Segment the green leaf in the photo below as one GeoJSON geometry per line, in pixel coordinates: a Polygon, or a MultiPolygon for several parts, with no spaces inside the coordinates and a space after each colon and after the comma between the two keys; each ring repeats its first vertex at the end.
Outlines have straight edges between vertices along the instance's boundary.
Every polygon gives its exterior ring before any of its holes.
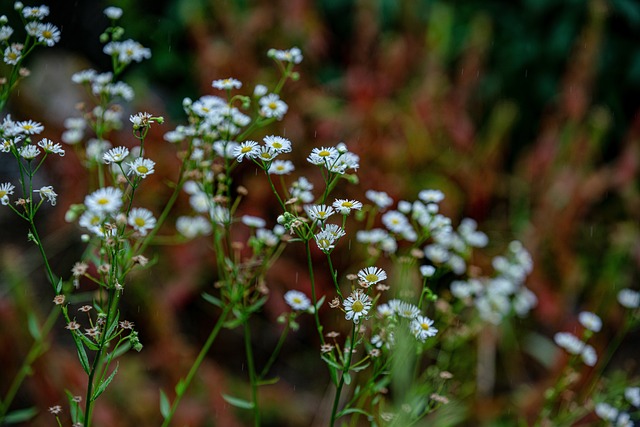
{"type": "Polygon", "coordinates": [[[91,398],[92,401],[95,401],[106,389],[115,376],[118,370],[119,364],[116,364],[116,367],[108,378],[100,383],[100,384],[94,392],[91,398]]]}
{"type": "Polygon", "coordinates": [[[223,303],[219,298],[215,297],[214,296],[207,293],[202,293],[202,296],[204,300],[220,308],[223,308],[223,303]]]}
{"type": "Polygon", "coordinates": [[[261,380],[257,382],[258,387],[259,386],[276,384],[279,380],[279,377],[273,377],[275,378],[261,380]]]}
{"type": "Polygon", "coordinates": [[[352,379],[350,374],[347,372],[343,374],[344,383],[347,385],[350,385],[352,379]]]}
{"type": "Polygon", "coordinates": [[[74,333],[73,335],[76,346],[79,359],[85,373],[89,375],[91,370],[89,365],[89,361],[85,350],[83,342],[78,338],[78,334],[74,333]]]}
{"type": "Polygon", "coordinates": [[[317,302],[315,306],[316,311],[318,311],[324,302],[326,298],[326,295],[323,295],[317,302]]]}
{"type": "Polygon", "coordinates": [[[250,402],[243,399],[238,398],[224,394],[222,394],[223,399],[228,403],[233,406],[244,409],[252,409],[255,407],[254,406],[253,402],[250,402]]]}
{"type": "Polygon", "coordinates": [[[28,315],[28,329],[31,335],[34,339],[34,340],[39,341],[41,338],[41,331],[38,322],[38,320],[32,311],[28,315]]]}
{"type": "Polygon", "coordinates": [[[93,351],[97,351],[99,348],[97,344],[98,343],[96,343],[86,336],[80,333],[76,333],[75,335],[74,333],[74,337],[78,338],[87,348],[93,351]]]}
{"type": "Polygon", "coordinates": [[[326,355],[322,354],[324,355],[321,355],[322,360],[324,360],[327,364],[336,369],[341,370],[342,370],[343,367],[336,362],[330,359],[326,355]]]}
{"type": "Polygon", "coordinates": [[[165,419],[169,416],[170,412],[170,406],[171,406],[168,398],[162,389],[160,389],[160,412],[163,418],[164,419],[165,419]]]}
{"type": "Polygon", "coordinates": [[[56,294],[60,294],[61,291],[63,286],[63,282],[62,279],[59,279],[57,284],[56,287],[56,294]]]}
{"type": "Polygon", "coordinates": [[[111,340],[115,330],[118,325],[119,320],[119,316],[120,314],[118,310],[115,317],[109,326],[109,329],[107,330],[106,337],[107,343],[111,340]]]}
{"type": "Polygon", "coordinates": [[[256,311],[263,306],[266,302],[268,298],[266,295],[258,300],[253,304],[251,306],[247,307],[247,313],[252,313],[256,311]]]}
{"type": "Polygon", "coordinates": [[[12,412],[6,415],[4,419],[4,424],[13,424],[27,421],[34,417],[38,412],[37,407],[32,407],[30,408],[20,409],[12,412]]]}
{"type": "Polygon", "coordinates": [[[361,409],[357,408],[348,408],[341,411],[337,414],[336,418],[339,417],[352,413],[358,413],[364,415],[368,417],[374,417],[369,413],[361,409]]]}

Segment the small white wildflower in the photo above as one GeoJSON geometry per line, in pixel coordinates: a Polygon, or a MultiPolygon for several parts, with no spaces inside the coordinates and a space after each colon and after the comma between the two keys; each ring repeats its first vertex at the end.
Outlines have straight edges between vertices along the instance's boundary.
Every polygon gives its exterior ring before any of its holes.
{"type": "Polygon", "coordinates": [[[427,278],[431,277],[435,274],[436,270],[435,266],[429,265],[424,265],[420,266],[420,272],[423,277],[427,278]]]}
{"type": "Polygon", "coordinates": [[[624,392],[624,395],[627,401],[637,408],[640,407],[640,387],[627,387],[624,392]]]}
{"type": "Polygon", "coordinates": [[[410,328],[415,337],[421,342],[425,342],[427,338],[435,336],[439,330],[432,326],[434,321],[425,316],[418,316],[410,323],[410,328]]]}
{"type": "Polygon", "coordinates": [[[40,146],[46,153],[53,154],[57,154],[61,156],[61,157],[65,155],[65,151],[62,148],[60,144],[56,143],[55,144],[50,140],[46,138],[45,138],[38,142],[38,146],[40,146]]]}
{"type": "Polygon", "coordinates": [[[17,122],[15,124],[21,133],[29,135],[39,134],[44,130],[44,126],[41,124],[32,120],[23,121],[17,122]]]}
{"type": "Polygon", "coordinates": [[[387,275],[383,269],[373,266],[359,270],[358,274],[358,278],[363,282],[369,285],[373,285],[386,279],[387,275]]]}
{"type": "Polygon", "coordinates": [[[120,163],[126,159],[130,152],[129,152],[128,148],[121,146],[110,149],[103,156],[103,160],[106,164],[115,163],[120,163]]]}
{"type": "Polygon", "coordinates": [[[393,204],[393,200],[387,193],[383,191],[367,190],[365,196],[376,205],[379,209],[385,209],[393,204]]]}
{"type": "Polygon", "coordinates": [[[212,83],[212,87],[217,88],[215,89],[226,90],[237,89],[241,88],[242,84],[240,81],[234,78],[228,78],[224,79],[214,80],[212,83]]]}
{"type": "Polygon", "coordinates": [[[15,186],[10,183],[6,182],[1,184],[0,185],[0,203],[5,206],[9,204],[9,195],[13,195],[14,193],[15,186]]]}
{"type": "Polygon", "coordinates": [[[132,162],[126,163],[129,167],[128,175],[134,174],[142,178],[145,178],[149,175],[154,173],[155,162],[149,159],[138,157],[132,162]]]}
{"type": "Polygon", "coordinates": [[[311,307],[311,303],[308,297],[303,293],[299,291],[295,290],[290,290],[285,293],[284,298],[288,305],[293,309],[299,311],[307,311],[311,307]]]}
{"type": "Polygon", "coordinates": [[[288,106],[285,102],[280,99],[278,95],[273,93],[262,97],[259,101],[260,107],[260,114],[267,118],[275,118],[281,120],[288,111],[288,106]]]}
{"type": "Polygon", "coordinates": [[[593,346],[586,344],[582,350],[580,354],[583,361],[586,365],[591,367],[595,366],[595,365],[597,361],[597,354],[593,346]]]}
{"type": "Polygon", "coordinates": [[[325,221],[328,218],[335,213],[332,207],[325,205],[313,205],[309,206],[305,206],[305,209],[308,215],[311,220],[325,221]]]}
{"type": "Polygon", "coordinates": [[[143,208],[132,208],[128,216],[128,224],[130,225],[143,236],[147,234],[147,231],[153,229],[156,224],[156,220],[153,215],[152,212],[147,209],[143,208]]]}
{"type": "Polygon", "coordinates": [[[241,222],[248,227],[261,228],[265,227],[266,223],[267,222],[263,219],[259,217],[247,215],[245,215],[241,217],[241,222]]]}
{"type": "Polygon", "coordinates": [[[443,192],[439,190],[428,189],[426,190],[419,191],[418,198],[426,203],[438,203],[443,200],[445,196],[443,192]]]}
{"type": "Polygon", "coordinates": [[[20,60],[21,60],[22,56],[22,51],[23,45],[15,43],[5,49],[3,59],[6,64],[11,65],[17,65],[20,60]]]}
{"type": "Polygon", "coordinates": [[[275,59],[280,61],[287,62],[295,64],[299,64],[302,60],[303,56],[300,49],[296,47],[293,47],[287,50],[282,50],[270,49],[268,52],[268,56],[275,59]]]}
{"type": "Polygon", "coordinates": [[[268,170],[268,174],[280,175],[284,175],[289,174],[294,171],[295,168],[293,163],[288,160],[274,160],[268,170]]]}
{"type": "Polygon", "coordinates": [[[244,157],[250,158],[255,157],[259,150],[259,146],[257,142],[249,140],[243,142],[238,146],[234,148],[233,155],[238,162],[242,162],[244,157]]]}
{"type": "Polygon", "coordinates": [[[336,149],[332,147],[323,147],[321,148],[314,148],[309,156],[308,155],[307,161],[315,165],[329,165],[333,164],[339,155],[336,149]]]}
{"type": "Polygon", "coordinates": [[[358,201],[354,200],[340,199],[336,199],[332,205],[336,210],[339,214],[346,215],[350,214],[351,210],[362,210],[362,203],[358,201]]]}
{"type": "MultiPolygon", "coordinates": [[[[35,19],[40,20],[44,18],[49,15],[49,7],[45,5],[42,5],[38,7],[26,7],[22,8],[22,13],[25,19],[35,19]]],[[[20,2],[16,2],[16,4],[18,3],[20,2]]]]}
{"type": "Polygon", "coordinates": [[[45,198],[49,201],[52,206],[55,206],[56,204],[57,199],[57,195],[54,191],[52,186],[46,186],[42,187],[38,190],[34,190],[34,192],[36,192],[40,193],[41,199],[45,199],[45,198]]]}
{"type": "Polygon", "coordinates": [[[176,227],[177,231],[185,237],[192,239],[200,235],[204,236],[211,233],[211,225],[209,221],[202,217],[196,216],[197,217],[180,216],[176,221],[176,227]]]}
{"type": "Polygon", "coordinates": [[[372,305],[370,297],[358,290],[357,290],[342,302],[345,310],[345,320],[353,320],[353,322],[357,324],[361,318],[367,315],[372,305]]]}
{"type": "Polygon", "coordinates": [[[104,13],[109,19],[115,20],[119,19],[122,15],[124,11],[120,8],[111,6],[112,7],[109,7],[105,8],[104,13]]]}
{"type": "Polygon", "coordinates": [[[568,352],[572,354],[580,354],[584,348],[584,344],[579,338],[572,334],[568,332],[559,332],[554,335],[554,340],[556,344],[564,349],[568,352]]]}
{"type": "Polygon", "coordinates": [[[284,137],[276,136],[270,135],[272,136],[265,136],[263,139],[265,146],[269,148],[278,153],[287,153],[291,151],[291,145],[292,147],[291,141],[284,137]]]}
{"type": "Polygon", "coordinates": [[[600,402],[595,405],[595,412],[598,417],[606,421],[613,421],[617,418],[618,414],[618,410],[614,407],[604,402],[600,402]]]}
{"type": "Polygon", "coordinates": [[[622,306],[626,308],[633,309],[640,307],[640,292],[630,289],[623,289],[618,292],[617,297],[618,301],[622,306]]]}
{"type": "Polygon", "coordinates": [[[399,302],[394,308],[394,312],[401,317],[409,319],[415,319],[420,315],[420,311],[418,307],[410,303],[403,301],[399,302]]]}
{"type": "Polygon", "coordinates": [[[109,214],[117,212],[122,205],[122,200],[123,194],[120,189],[112,187],[105,187],[97,190],[85,197],[84,204],[90,210],[100,214],[109,214]]]}
{"type": "Polygon", "coordinates": [[[578,318],[580,323],[587,329],[593,332],[599,332],[602,327],[602,322],[599,316],[591,312],[584,311],[580,313],[578,318]]]}
{"type": "Polygon", "coordinates": [[[18,151],[21,157],[22,157],[27,160],[32,160],[36,157],[41,153],[37,146],[28,144],[30,145],[25,145],[21,147],[18,151]]]}
{"type": "Polygon", "coordinates": [[[48,23],[43,23],[38,25],[35,36],[39,42],[44,44],[49,47],[53,46],[60,41],[60,31],[55,25],[48,23]]]}
{"type": "Polygon", "coordinates": [[[261,97],[267,94],[268,90],[269,89],[265,86],[261,84],[259,84],[255,86],[253,94],[256,97],[261,97]]]}

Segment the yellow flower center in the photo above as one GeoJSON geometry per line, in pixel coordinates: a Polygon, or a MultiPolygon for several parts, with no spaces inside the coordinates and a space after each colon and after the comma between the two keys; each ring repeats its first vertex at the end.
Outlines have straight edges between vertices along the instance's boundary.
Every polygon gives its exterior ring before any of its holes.
{"type": "Polygon", "coordinates": [[[42,35],[43,37],[49,39],[47,38],[52,38],[52,32],[50,31],[43,31],[42,35]]]}
{"type": "Polygon", "coordinates": [[[353,203],[349,202],[350,201],[346,201],[341,204],[342,207],[349,208],[353,207],[353,203]]]}
{"type": "Polygon", "coordinates": [[[251,151],[252,151],[252,147],[250,146],[244,146],[246,147],[242,147],[241,152],[243,154],[245,154],[251,151]]]}
{"type": "Polygon", "coordinates": [[[142,218],[140,217],[136,217],[134,221],[137,226],[139,227],[143,227],[146,223],[146,221],[142,218]]]}
{"type": "Polygon", "coordinates": [[[272,144],[273,148],[279,149],[283,147],[281,143],[277,142],[275,142],[272,144]]]}
{"type": "Polygon", "coordinates": [[[99,199],[98,198],[97,203],[100,205],[104,205],[108,204],[110,200],[107,198],[104,197],[99,199]]]}
{"type": "Polygon", "coordinates": [[[425,323],[421,323],[420,325],[423,330],[428,331],[430,328],[429,324],[425,323]]]}
{"type": "Polygon", "coordinates": [[[274,102],[270,102],[268,105],[269,108],[273,110],[275,110],[277,108],[277,104],[274,102]]]}
{"type": "Polygon", "coordinates": [[[263,152],[262,154],[261,152],[261,157],[268,160],[269,158],[270,160],[271,156],[268,152],[263,152]]]}
{"type": "Polygon", "coordinates": [[[376,274],[370,273],[365,276],[365,280],[368,282],[374,282],[378,280],[379,280],[379,278],[376,274]]]}
{"type": "Polygon", "coordinates": [[[361,301],[357,300],[352,304],[352,311],[359,313],[363,311],[364,309],[364,305],[361,301]]]}
{"type": "Polygon", "coordinates": [[[141,165],[136,168],[137,172],[138,172],[142,174],[145,174],[150,171],[149,170],[146,166],[141,165]]]}
{"type": "Polygon", "coordinates": [[[1,198],[7,195],[8,194],[7,191],[1,190],[0,191],[0,198],[1,198]]]}
{"type": "Polygon", "coordinates": [[[326,150],[322,150],[317,154],[322,157],[327,157],[331,155],[330,151],[326,150]]]}

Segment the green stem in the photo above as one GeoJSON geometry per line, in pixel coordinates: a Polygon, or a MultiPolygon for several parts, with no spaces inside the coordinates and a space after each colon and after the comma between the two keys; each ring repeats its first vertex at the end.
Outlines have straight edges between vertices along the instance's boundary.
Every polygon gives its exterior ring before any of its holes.
{"type": "Polygon", "coordinates": [[[344,383],[344,379],[350,368],[353,351],[355,345],[356,337],[356,324],[354,321],[352,328],[350,347],[348,351],[347,358],[346,362],[343,367],[343,372],[336,390],[336,394],[334,400],[332,411],[331,415],[330,426],[333,427],[337,418],[337,412],[341,394],[344,383]]]}
{"type": "Polygon", "coordinates": [[[260,380],[264,378],[268,372],[275,361],[285,341],[288,334],[289,328],[289,322],[287,321],[278,341],[269,359],[263,368],[263,369],[258,377],[260,380]]]}
{"type": "Polygon", "coordinates": [[[173,402],[169,413],[163,422],[162,427],[168,427],[170,424],[183,396],[184,396],[204,359],[206,355],[209,351],[223,325],[230,310],[230,306],[225,306],[218,320],[211,331],[205,343],[201,349],[196,359],[190,369],[186,377],[180,381],[180,387],[176,387],[176,396],[173,402]]]}
{"type": "Polygon", "coordinates": [[[310,240],[306,240],[305,243],[307,258],[308,268],[311,285],[312,302],[314,307],[313,311],[314,319],[316,324],[316,328],[319,334],[321,344],[325,344],[324,337],[322,332],[323,328],[320,323],[318,311],[317,306],[317,297],[315,287],[315,283],[313,270],[313,266],[311,256],[310,244],[310,240]]]}
{"type": "Polygon", "coordinates": [[[244,324],[244,341],[251,388],[251,397],[253,405],[254,425],[256,427],[260,426],[260,414],[258,400],[257,385],[257,381],[251,342],[250,328],[248,319],[245,319],[244,324]]]}
{"type": "Polygon", "coordinates": [[[331,257],[329,253],[327,253],[328,264],[329,264],[331,275],[337,292],[340,297],[341,300],[345,299],[344,298],[339,287],[337,280],[337,273],[334,268],[332,262],[331,257]]]}

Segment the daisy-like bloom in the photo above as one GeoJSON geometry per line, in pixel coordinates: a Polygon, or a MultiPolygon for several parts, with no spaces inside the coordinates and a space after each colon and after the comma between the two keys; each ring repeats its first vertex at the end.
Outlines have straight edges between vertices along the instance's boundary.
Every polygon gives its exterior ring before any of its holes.
{"type": "Polygon", "coordinates": [[[291,161],[287,160],[275,160],[271,165],[268,170],[268,174],[283,175],[290,174],[295,169],[294,165],[291,161]]]}
{"type": "Polygon", "coordinates": [[[130,121],[133,125],[133,129],[135,130],[146,127],[150,127],[152,120],[152,115],[146,112],[140,112],[130,116],[130,121]]]}
{"type": "Polygon", "coordinates": [[[25,145],[21,147],[18,151],[21,157],[22,157],[27,160],[32,160],[40,154],[40,150],[34,145],[25,145]]]}
{"type": "Polygon", "coordinates": [[[204,236],[211,233],[211,225],[209,221],[202,217],[196,216],[197,217],[180,216],[176,221],[176,228],[178,232],[187,238],[192,239],[200,235],[204,236]]]}
{"type": "Polygon", "coordinates": [[[88,210],[101,214],[109,214],[117,212],[121,207],[123,194],[121,190],[113,187],[105,187],[97,190],[85,197],[84,203],[88,210]]]}
{"type": "Polygon", "coordinates": [[[299,291],[295,290],[290,290],[285,293],[284,298],[288,305],[293,309],[299,311],[306,311],[311,307],[311,303],[308,297],[303,293],[299,291]]]}
{"type": "Polygon", "coordinates": [[[91,211],[92,210],[86,210],[80,217],[78,221],[79,225],[91,231],[95,234],[100,234],[99,229],[102,223],[105,218],[104,214],[91,211]]]}
{"type": "Polygon", "coordinates": [[[248,227],[261,228],[265,227],[266,223],[267,222],[263,219],[259,217],[247,215],[245,215],[241,217],[241,222],[248,227]]]}
{"type": "Polygon", "coordinates": [[[266,146],[278,153],[286,153],[291,151],[292,146],[291,141],[286,138],[280,136],[276,136],[270,135],[272,136],[264,136],[263,140],[266,146]]]}
{"type": "Polygon", "coordinates": [[[401,301],[394,310],[396,314],[404,318],[410,319],[414,319],[419,317],[420,311],[418,307],[410,303],[403,301],[401,301]]]}
{"type": "MultiPolygon", "coordinates": [[[[97,73],[94,69],[87,69],[74,73],[71,77],[72,82],[78,84],[82,84],[89,83],[96,77],[97,73]]],[[[65,125],[66,127],[66,122],[65,125]]]]}
{"type": "Polygon", "coordinates": [[[640,292],[630,289],[623,289],[618,292],[617,297],[618,301],[622,306],[626,308],[633,309],[640,307],[640,292]]]}
{"type": "Polygon", "coordinates": [[[261,97],[267,94],[268,90],[269,89],[265,86],[261,84],[257,84],[254,89],[253,94],[255,97],[261,97]]]}
{"type": "Polygon", "coordinates": [[[15,43],[5,49],[3,59],[6,64],[11,65],[15,65],[19,62],[23,55],[21,55],[23,46],[15,43]]]}
{"type": "Polygon", "coordinates": [[[260,107],[260,114],[267,118],[275,118],[281,120],[288,110],[288,106],[285,102],[281,100],[277,94],[272,93],[263,97],[259,101],[260,107]]]}
{"type": "Polygon", "coordinates": [[[584,347],[584,342],[577,337],[571,333],[567,332],[559,332],[554,335],[554,340],[556,344],[564,349],[571,354],[580,354],[584,347]]]}
{"type": "Polygon", "coordinates": [[[426,203],[438,203],[442,201],[445,197],[443,192],[439,190],[430,189],[426,189],[419,192],[418,197],[421,200],[426,203]]]}
{"type": "Polygon", "coordinates": [[[38,31],[38,29],[41,24],[40,22],[36,21],[30,21],[32,22],[28,22],[25,26],[25,31],[26,31],[28,35],[35,37],[38,31]]]}
{"type": "Polygon", "coordinates": [[[270,247],[274,247],[280,240],[278,236],[272,231],[264,228],[256,229],[256,238],[267,246],[270,247]]]}
{"type": "Polygon", "coordinates": [[[60,144],[56,143],[55,144],[50,140],[46,138],[45,138],[40,141],[39,141],[37,145],[39,146],[47,153],[60,155],[61,157],[65,155],[65,151],[62,148],[60,144]]]}
{"type": "Polygon", "coordinates": [[[325,231],[331,234],[336,240],[346,235],[346,233],[344,229],[336,224],[327,224],[324,228],[323,232],[324,231],[325,231]]]}
{"type": "Polygon", "coordinates": [[[3,26],[1,27],[0,28],[0,42],[6,42],[10,37],[13,33],[14,31],[11,27],[7,26],[3,26]]]}
{"type": "Polygon", "coordinates": [[[0,184],[0,203],[2,203],[2,205],[8,205],[10,200],[8,196],[14,194],[14,192],[15,186],[10,183],[7,182],[5,183],[0,184]]]}
{"type": "Polygon", "coordinates": [[[126,159],[130,152],[129,152],[128,148],[121,146],[110,149],[105,154],[104,152],[103,159],[104,163],[108,164],[113,163],[120,163],[126,159]]]}
{"type": "Polygon", "coordinates": [[[595,365],[597,361],[597,354],[595,350],[591,345],[587,344],[586,344],[580,353],[580,355],[583,361],[586,365],[591,367],[595,366],[595,365]]]}
{"type": "Polygon", "coordinates": [[[147,231],[153,229],[156,224],[156,220],[153,215],[152,212],[147,209],[143,208],[132,208],[128,216],[128,224],[130,225],[143,236],[147,235],[147,231]]]}
{"type": "Polygon", "coordinates": [[[338,151],[333,147],[323,147],[319,148],[314,148],[308,157],[307,161],[315,165],[330,165],[335,162],[339,155],[338,151]]]}
{"type": "Polygon", "coordinates": [[[372,305],[371,298],[359,290],[356,290],[347,298],[342,302],[345,310],[345,320],[353,320],[354,323],[359,323],[360,318],[367,315],[372,305]]]}
{"type": "Polygon", "coordinates": [[[363,282],[370,286],[375,284],[386,279],[387,275],[383,269],[373,266],[359,270],[358,275],[358,279],[363,282]]]}
{"type": "Polygon", "coordinates": [[[595,412],[598,417],[606,421],[614,421],[618,416],[618,410],[614,407],[606,403],[602,402],[595,405],[595,412]]]}
{"type": "Polygon", "coordinates": [[[325,253],[329,253],[335,246],[334,244],[336,239],[332,233],[328,231],[324,230],[314,236],[317,245],[319,249],[325,253]]]}
{"type": "Polygon", "coordinates": [[[104,153],[112,147],[111,143],[107,140],[92,138],[86,143],[86,155],[88,159],[98,162],[103,160],[104,153]]]}
{"type": "Polygon", "coordinates": [[[22,12],[24,18],[29,19],[35,19],[40,20],[44,18],[49,15],[49,7],[45,5],[42,5],[38,7],[23,7],[22,12]]]}
{"type": "Polygon", "coordinates": [[[640,387],[627,387],[624,392],[625,399],[634,406],[636,407],[640,407],[640,387]]]}
{"type": "Polygon", "coordinates": [[[109,7],[105,8],[104,13],[108,18],[114,20],[118,19],[122,16],[123,12],[124,11],[120,8],[116,7],[111,6],[113,7],[109,7]]]}
{"type": "Polygon", "coordinates": [[[352,210],[362,210],[362,203],[358,201],[354,200],[340,199],[336,199],[332,205],[336,210],[339,213],[343,215],[349,215],[352,210]]]}
{"type": "Polygon", "coordinates": [[[155,162],[149,159],[138,157],[132,162],[126,163],[130,168],[128,172],[129,175],[134,174],[142,178],[154,173],[155,162]]]}
{"type": "Polygon", "coordinates": [[[151,51],[138,42],[130,39],[121,42],[113,41],[108,43],[104,46],[103,51],[106,54],[116,58],[121,64],[128,64],[133,61],[140,62],[144,59],[147,59],[151,57],[151,51]]]}
{"type": "Polygon", "coordinates": [[[275,159],[275,157],[279,154],[270,148],[265,146],[260,146],[255,156],[252,156],[255,158],[264,162],[270,162],[275,159]]]}
{"type": "Polygon", "coordinates": [[[427,278],[431,277],[435,274],[436,270],[435,266],[429,265],[424,265],[420,266],[420,272],[423,277],[427,278]]]}
{"type": "Polygon", "coordinates": [[[425,342],[427,338],[435,336],[437,334],[438,330],[432,326],[434,321],[425,316],[418,316],[410,323],[410,329],[418,341],[425,342]]]}
{"type": "Polygon", "coordinates": [[[310,206],[305,206],[305,211],[306,209],[307,214],[311,220],[325,221],[327,219],[335,213],[332,207],[325,205],[312,205],[310,206]]]}
{"type": "Polygon", "coordinates": [[[300,49],[296,47],[293,47],[287,50],[282,50],[270,49],[268,52],[268,56],[277,60],[298,64],[302,61],[303,57],[300,49]]]}
{"type": "Polygon", "coordinates": [[[36,36],[38,42],[45,44],[50,47],[53,46],[60,41],[60,32],[58,28],[54,25],[49,23],[43,24],[38,25],[36,36]]]}
{"type": "Polygon", "coordinates": [[[578,318],[580,323],[587,329],[593,332],[599,332],[602,327],[602,322],[599,316],[591,312],[584,311],[580,313],[578,318]]]}
{"type": "Polygon", "coordinates": [[[43,186],[38,190],[34,190],[34,192],[36,192],[40,193],[41,199],[44,200],[45,198],[50,202],[52,206],[55,206],[56,204],[57,199],[57,195],[54,191],[52,186],[43,186]]]}
{"type": "Polygon", "coordinates": [[[214,80],[212,83],[212,87],[217,88],[215,89],[223,90],[240,89],[242,85],[240,81],[234,78],[227,78],[225,79],[214,80]]]}
{"type": "Polygon", "coordinates": [[[383,191],[367,190],[365,194],[366,197],[375,204],[378,208],[383,209],[387,208],[393,204],[393,200],[387,193],[383,191]]]}
{"type": "Polygon", "coordinates": [[[130,101],[134,99],[135,94],[132,87],[125,83],[121,81],[115,83],[106,85],[105,88],[108,93],[115,97],[120,97],[126,101],[130,101]]]}
{"type": "Polygon", "coordinates": [[[39,134],[44,130],[44,126],[41,124],[32,120],[28,120],[26,121],[22,121],[14,123],[19,129],[21,133],[29,135],[39,134]]]}
{"type": "Polygon", "coordinates": [[[398,234],[402,234],[406,229],[411,228],[408,220],[406,216],[399,211],[391,210],[382,215],[381,219],[383,223],[390,231],[398,234]]]}
{"type": "Polygon", "coordinates": [[[244,157],[251,158],[258,154],[259,150],[259,146],[257,142],[249,140],[243,142],[238,146],[234,147],[233,156],[238,162],[242,162],[244,157]]]}
{"type": "Polygon", "coordinates": [[[394,314],[394,310],[389,306],[391,305],[384,303],[386,304],[381,304],[377,306],[377,312],[380,317],[385,318],[393,315],[394,314]]]}

